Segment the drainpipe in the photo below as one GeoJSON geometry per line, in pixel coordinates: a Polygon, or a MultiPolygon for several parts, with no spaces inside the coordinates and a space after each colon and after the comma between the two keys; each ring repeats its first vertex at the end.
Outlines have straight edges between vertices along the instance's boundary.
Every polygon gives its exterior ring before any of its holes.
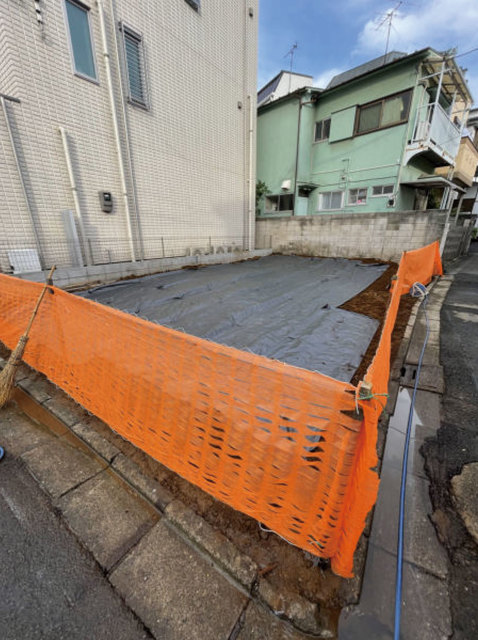
{"type": "Polygon", "coordinates": [[[298,191],[297,187],[298,167],[300,144],[301,119],[302,109],[303,105],[301,95],[299,95],[298,125],[297,135],[296,150],[295,164],[294,179],[294,196],[292,216],[296,216],[296,203],[298,191]]]}
{"type": "Polygon", "coordinates": [[[0,99],[5,120],[10,143],[19,178],[26,207],[30,221],[36,246],[41,266],[45,268],[45,263],[42,254],[40,239],[36,227],[32,209],[30,205],[21,167],[17,153],[5,100],[8,99],[19,103],[21,100],[8,96],[0,95],[0,99]]]}
{"type": "Polygon", "coordinates": [[[450,226],[450,222],[449,221],[454,200],[453,195],[453,191],[451,188],[449,191],[449,204],[447,210],[446,218],[443,232],[440,244],[440,256],[442,256],[444,251],[449,230],[450,226]]]}
{"type": "Polygon", "coordinates": [[[249,105],[249,186],[249,201],[248,212],[249,234],[248,242],[250,251],[254,250],[253,238],[254,236],[255,214],[255,203],[253,177],[253,143],[254,129],[253,124],[254,118],[252,97],[249,93],[248,97],[249,105]]]}
{"type": "Polygon", "coordinates": [[[129,172],[132,185],[132,194],[131,192],[136,223],[136,231],[140,246],[140,258],[144,261],[145,254],[143,238],[138,210],[136,182],[135,178],[131,148],[131,141],[127,115],[126,106],[126,102],[123,87],[123,82],[122,65],[120,59],[119,50],[117,22],[114,4],[114,0],[110,0],[110,8],[114,27],[113,31],[115,44],[116,62],[118,70],[120,99],[121,105],[121,111],[126,140],[126,154],[129,172]]]}
{"type": "Polygon", "coordinates": [[[92,265],[92,258],[87,241],[84,224],[75,178],[71,158],[66,130],[62,127],[59,127],[59,131],[61,136],[66,164],[73,198],[75,211],[80,231],[81,241],[83,248],[83,252],[88,266],[92,265]]]}
{"type": "Polygon", "coordinates": [[[116,109],[109,53],[105,17],[104,8],[102,0],[97,0],[98,9],[99,11],[100,27],[108,93],[110,105],[114,136],[118,161],[122,194],[126,216],[128,240],[132,262],[136,262],[130,211],[125,169],[122,152],[120,133],[116,109]]]}

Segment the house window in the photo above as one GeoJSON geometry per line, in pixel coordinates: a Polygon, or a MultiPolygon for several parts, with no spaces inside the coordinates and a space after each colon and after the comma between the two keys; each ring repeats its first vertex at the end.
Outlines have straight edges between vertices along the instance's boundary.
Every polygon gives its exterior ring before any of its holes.
{"type": "Polygon", "coordinates": [[[343,205],[343,191],[332,191],[319,194],[318,210],[332,210],[341,209],[343,205]]]}
{"type": "Polygon", "coordinates": [[[201,5],[201,0],[186,0],[186,2],[192,6],[196,11],[198,11],[201,5]]]}
{"type": "Polygon", "coordinates": [[[332,119],[328,118],[315,123],[315,131],[314,140],[315,142],[325,140],[329,138],[330,134],[330,128],[331,120],[332,119]]]}
{"type": "Polygon", "coordinates": [[[410,90],[358,107],[355,131],[356,134],[369,132],[406,122],[408,118],[411,100],[412,90],[410,90]]]}
{"type": "Polygon", "coordinates": [[[394,185],[381,185],[377,186],[372,187],[372,196],[383,196],[393,194],[394,189],[394,185]]]}
{"type": "Polygon", "coordinates": [[[348,194],[348,205],[358,205],[365,204],[367,200],[367,188],[356,188],[352,189],[349,189],[348,194]]]}
{"type": "Polygon", "coordinates": [[[121,23],[121,28],[123,35],[124,52],[126,69],[128,82],[128,99],[133,103],[147,107],[147,101],[145,64],[142,37],[121,23]]]}
{"type": "Polygon", "coordinates": [[[292,211],[294,207],[294,194],[281,194],[279,195],[269,195],[265,197],[265,212],[288,211],[292,211]]]}
{"type": "Polygon", "coordinates": [[[66,13],[69,31],[71,49],[75,71],[77,74],[90,79],[96,80],[96,72],[93,52],[89,19],[89,8],[78,2],[73,0],[65,0],[66,13]]]}

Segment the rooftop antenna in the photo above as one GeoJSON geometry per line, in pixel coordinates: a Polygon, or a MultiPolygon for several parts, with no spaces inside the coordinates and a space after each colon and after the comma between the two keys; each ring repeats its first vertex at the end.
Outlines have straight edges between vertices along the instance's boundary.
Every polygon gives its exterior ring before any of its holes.
{"type": "Polygon", "coordinates": [[[289,92],[288,90],[289,94],[291,90],[291,77],[293,66],[293,60],[295,51],[298,47],[298,45],[296,41],[292,46],[291,48],[284,57],[285,58],[289,56],[290,56],[290,65],[289,86],[289,92]]]}
{"type": "Polygon", "coordinates": [[[386,57],[388,52],[390,37],[392,26],[393,21],[400,7],[404,2],[400,0],[394,8],[388,11],[384,16],[381,22],[377,25],[376,30],[379,30],[384,24],[388,23],[386,44],[384,58],[384,65],[386,62],[386,57]]]}

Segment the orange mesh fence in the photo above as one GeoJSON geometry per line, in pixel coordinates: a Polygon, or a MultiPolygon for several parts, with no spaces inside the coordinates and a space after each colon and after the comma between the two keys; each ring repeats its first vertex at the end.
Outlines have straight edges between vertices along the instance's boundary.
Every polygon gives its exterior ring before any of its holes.
{"type": "MultiPolygon", "coordinates": [[[[129,315],[53,288],[53,293],[46,296],[35,321],[23,359],[129,441],[195,485],[241,512],[248,514],[304,550],[331,560],[333,570],[341,576],[351,576],[355,548],[377,494],[376,453],[377,420],[382,406],[376,399],[359,402],[366,420],[358,419],[355,404],[356,387],[326,376],[197,338],[129,315]]],[[[387,388],[390,342],[400,295],[412,279],[426,282],[441,269],[437,250],[428,248],[403,255],[378,351],[367,375],[379,389],[387,388]]],[[[0,340],[12,349],[24,330],[42,286],[0,274],[0,340]]]]}

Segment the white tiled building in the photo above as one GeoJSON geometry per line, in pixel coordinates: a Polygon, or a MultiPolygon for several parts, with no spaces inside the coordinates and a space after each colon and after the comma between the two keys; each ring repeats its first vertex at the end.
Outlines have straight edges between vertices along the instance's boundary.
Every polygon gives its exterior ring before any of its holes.
{"type": "Polygon", "coordinates": [[[22,259],[32,270],[38,257],[43,268],[54,262],[67,265],[94,264],[182,255],[195,248],[254,247],[255,124],[258,0],[85,0],[0,0],[0,88],[2,107],[0,111],[0,270],[9,271],[13,261],[20,271],[22,259]]]}

